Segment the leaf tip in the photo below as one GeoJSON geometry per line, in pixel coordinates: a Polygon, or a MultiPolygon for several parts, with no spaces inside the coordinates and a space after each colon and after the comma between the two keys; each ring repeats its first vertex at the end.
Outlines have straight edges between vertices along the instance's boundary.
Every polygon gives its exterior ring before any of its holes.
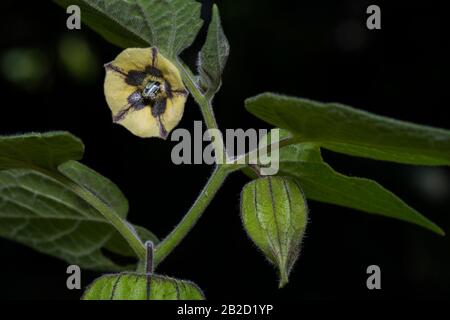
{"type": "Polygon", "coordinates": [[[287,271],[283,268],[281,269],[280,270],[280,275],[279,284],[278,288],[281,289],[287,285],[289,281],[289,277],[287,271]]]}
{"type": "Polygon", "coordinates": [[[436,225],[435,232],[439,235],[444,237],[446,236],[446,232],[441,228],[437,226],[436,225]]]}
{"type": "Polygon", "coordinates": [[[212,8],[213,14],[217,14],[219,13],[219,9],[216,3],[214,3],[212,8]]]}

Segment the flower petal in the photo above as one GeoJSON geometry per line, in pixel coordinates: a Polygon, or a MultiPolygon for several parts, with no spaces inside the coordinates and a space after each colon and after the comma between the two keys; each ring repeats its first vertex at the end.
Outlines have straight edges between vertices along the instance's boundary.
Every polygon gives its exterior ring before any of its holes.
{"type": "Polygon", "coordinates": [[[113,115],[115,115],[121,110],[129,104],[128,99],[131,94],[136,90],[136,87],[129,85],[124,81],[124,77],[118,73],[114,71],[107,69],[106,74],[104,85],[104,90],[107,103],[112,112],[113,115]]]}
{"type": "Polygon", "coordinates": [[[104,86],[105,95],[108,105],[112,112],[114,121],[125,127],[134,134],[142,138],[157,137],[165,139],[170,131],[178,124],[182,117],[187,96],[179,71],[174,64],[160,54],[156,48],[129,48],[120,53],[115,60],[106,65],[106,74],[104,86]],[[151,98],[146,94],[142,94],[149,83],[155,84],[155,80],[162,89],[157,96],[151,98]]]}
{"type": "Polygon", "coordinates": [[[121,52],[116,58],[113,62],[115,66],[120,68],[124,71],[128,73],[129,71],[134,70],[143,71],[147,66],[152,64],[153,58],[153,54],[154,50],[151,48],[128,48],[121,52]]]}
{"type": "Polygon", "coordinates": [[[184,89],[184,87],[181,76],[178,69],[176,68],[174,64],[160,54],[157,54],[157,57],[155,67],[161,71],[163,75],[164,79],[170,83],[173,89],[184,89]]]}
{"type": "Polygon", "coordinates": [[[135,135],[144,138],[157,137],[161,137],[159,124],[157,119],[152,116],[150,108],[146,108],[139,110],[135,110],[127,114],[127,115],[119,124],[123,126],[135,135]]]}
{"type": "Polygon", "coordinates": [[[160,118],[163,125],[166,131],[169,132],[175,127],[177,126],[183,115],[184,111],[184,107],[186,100],[187,96],[175,96],[171,99],[168,99],[167,102],[166,111],[162,114],[160,118]]]}

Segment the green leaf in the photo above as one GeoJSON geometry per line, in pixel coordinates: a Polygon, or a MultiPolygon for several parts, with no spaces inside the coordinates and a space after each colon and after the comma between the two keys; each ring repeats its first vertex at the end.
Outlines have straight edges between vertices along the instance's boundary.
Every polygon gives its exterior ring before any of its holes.
{"type": "MultiPolygon", "coordinates": [[[[60,166],[58,170],[63,174],[99,198],[103,202],[107,204],[118,216],[125,220],[127,216],[129,208],[128,200],[119,188],[109,179],[99,174],[90,168],[76,161],[68,161],[60,166]]],[[[109,242],[104,246],[109,250],[120,255],[133,257],[135,254],[119,233],[115,232],[109,242]]],[[[143,227],[135,226],[130,226],[135,230],[139,237],[144,242],[150,240],[156,245],[160,240],[152,233],[143,227]]]]}
{"type": "Polygon", "coordinates": [[[60,183],[38,172],[29,170],[9,170],[0,172],[0,236],[17,241],[44,253],[61,258],[69,263],[78,265],[84,268],[95,269],[116,270],[120,268],[102,254],[101,249],[110,239],[115,231],[97,212],[60,183]]]}
{"type": "Polygon", "coordinates": [[[82,299],[85,300],[203,300],[204,296],[201,290],[192,282],[156,275],[132,273],[124,273],[120,274],[105,275],[99,278],[87,289],[82,299]]]}
{"type": "Polygon", "coordinates": [[[203,23],[200,17],[201,4],[193,0],[131,0],[127,1],[121,0],[54,0],[64,8],[73,5],[78,5],[81,9],[81,20],[110,42],[122,48],[156,46],[167,56],[174,57],[192,44],[203,23]]]}
{"type": "Polygon", "coordinates": [[[247,232],[253,241],[269,260],[272,263],[278,267],[280,278],[279,286],[282,287],[287,283],[289,274],[299,254],[301,241],[303,237],[307,222],[307,206],[301,189],[297,181],[291,178],[279,177],[267,177],[252,181],[243,188],[241,199],[241,214],[244,227],[247,232]]]}
{"type": "Polygon", "coordinates": [[[218,7],[214,4],[212,18],[208,31],[206,41],[199,55],[198,64],[198,70],[200,77],[200,84],[206,91],[205,95],[207,99],[212,99],[214,95],[218,92],[221,86],[221,77],[229,55],[230,47],[227,39],[222,28],[218,7]]]}
{"type": "MultiPolygon", "coordinates": [[[[127,257],[135,257],[135,253],[119,233],[115,232],[108,243],[106,243],[105,248],[110,251],[116,254],[127,257]]],[[[156,245],[161,241],[151,232],[143,227],[135,225],[130,225],[136,232],[139,237],[143,243],[150,241],[156,245]]]]}
{"type": "MultiPolygon", "coordinates": [[[[409,222],[423,227],[444,236],[444,231],[431,221],[409,206],[399,198],[376,182],[366,178],[350,177],[344,175],[337,172],[324,162],[321,156],[319,146],[311,143],[301,143],[287,146],[281,149],[279,155],[279,170],[278,175],[294,177],[300,182],[307,198],[313,200],[334,204],[355,209],[374,214],[377,214],[409,222]]],[[[284,137],[287,133],[282,131],[280,137],[284,137]]]]}
{"type": "Polygon", "coordinates": [[[128,201],[122,192],[112,181],[96,172],[90,168],[76,161],[68,161],[57,168],[61,173],[96,196],[114,210],[117,215],[125,219],[129,209],[128,201]]]}
{"type": "MultiPolygon", "coordinates": [[[[71,159],[78,159],[82,157],[84,149],[82,142],[71,134],[63,132],[53,132],[44,134],[29,134],[18,136],[0,137],[0,171],[0,205],[0,235],[32,247],[39,251],[61,258],[70,263],[77,264],[85,268],[104,270],[124,270],[122,266],[117,265],[103,255],[102,250],[105,249],[124,256],[132,256],[131,248],[118,233],[98,211],[82,199],[67,182],[61,174],[92,194],[112,210],[119,217],[125,220],[128,210],[128,201],[116,185],[93,170],[71,159]]],[[[146,240],[157,242],[156,237],[145,229],[128,225],[146,240]]]]}
{"type": "Polygon", "coordinates": [[[71,264],[76,264],[83,268],[99,270],[122,270],[128,267],[118,265],[103,255],[102,250],[111,247],[116,248],[115,252],[125,255],[129,255],[130,249],[118,246],[114,239],[118,237],[117,231],[92,207],[65,185],[46,175],[35,171],[23,169],[0,171],[0,236],[17,241],[33,248],[38,251],[60,258],[71,264]]]}
{"type": "Polygon", "coordinates": [[[352,155],[409,164],[430,165],[450,165],[450,131],[396,120],[376,115],[339,104],[326,104],[303,99],[267,93],[246,100],[246,107],[250,112],[265,121],[296,134],[303,142],[311,142],[331,150],[352,155]]]}
{"type": "Polygon", "coordinates": [[[0,170],[6,169],[25,168],[40,168],[46,170],[55,170],[61,164],[69,160],[78,160],[82,158],[84,151],[84,145],[79,139],[67,132],[52,132],[41,134],[37,133],[9,136],[0,136],[0,170]]]}

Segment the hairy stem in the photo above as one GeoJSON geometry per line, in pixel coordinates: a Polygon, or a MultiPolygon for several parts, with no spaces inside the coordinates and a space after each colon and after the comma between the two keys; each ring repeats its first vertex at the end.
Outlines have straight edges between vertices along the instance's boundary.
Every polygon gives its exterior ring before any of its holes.
{"type": "MultiPolygon", "coordinates": [[[[178,245],[186,236],[194,226],[216,194],[229,173],[227,166],[218,164],[209,180],[197,199],[194,204],[181,221],[165,239],[156,247],[154,261],[154,265],[156,266],[175,249],[178,245]]],[[[208,100],[203,94],[196,81],[195,76],[189,68],[179,59],[176,63],[186,86],[196,102],[199,106],[205,123],[208,130],[214,129],[218,131],[218,128],[211,104],[211,100],[208,100]]],[[[226,154],[223,144],[219,140],[213,139],[212,143],[216,154],[216,159],[226,154]]]]}
{"type": "MultiPolygon", "coordinates": [[[[192,229],[216,194],[229,173],[240,169],[246,166],[240,164],[236,161],[230,161],[221,140],[213,139],[212,143],[216,154],[217,164],[215,170],[194,204],[181,221],[165,239],[156,247],[154,259],[154,265],[155,267],[169,255],[180,243],[192,229]],[[225,157],[226,161],[223,165],[223,163],[219,157],[225,157]]],[[[176,63],[181,73],[184,82],[196,102],[200,108],[206,125],[209,130],[214,129],[218,130],[218,128],[212,107],[211,100],[206,98],[197,84],[195,77],[190,69],[180,59],[176,63]]],[[[292,139],[280,140],[280,147],[292,143],[292,139]]],[[[258,155],[258,149],[248,154],[243,157],[254,157],[258,155]]]]}
{"type": "MultiPolygon", "coordinates": [[[[261,150],[258,148],[241,156],[237,158],[231,159],[227,162],[226,166],[228,171],[231,172],[237,171],[245,167],[249,166],[249,164],[254,163],[258,158],[261,150]],[[241,162],[245,159],[245,163],[241,162]]],[[[280,149],[293,144],[299,143],[300,140],[296,137],[287,137],[276,142],[270,144],[266,147],[262,147],[265,149],[269,149],[271,150],[276,147],[280,149]]]]}
{"type": "MultiPolygon", "coordinates": [[[[156,266],[173,251],[186,236],[194,226],[216,194],[229,173],[225,166],[221,165],[217,165],[212,175],[204,188],[191,208],[180,222],[166,238],[156,247],[154,261],[154,265],[156,266]]],[[[199,106],[205,123],[208,130],[214,129],[218,130],[218,128],[210,100],[205,97],[198,86],[195,77],[189,68],[180,59],[176,63],[186,86],[196,102],[199,106]]],[[[216,154],[216,158],[220,156],[226,155],[224,148],[220,141],[214,139],[212,142],[216,154]]]]}
{"type": "Polygon", "coordinates": [[[208,129],[217,129],[218,127],[215,117],[213,113],[212,106],[210,102],[203,94],[198,86],[196,81],[195,76],[189,68],[182,61],[178,60],[177,62],[177,66],[181,72],[181,75],[186,86],[196,102],[200,107],[205,123],[208,129]]]}
{"type": "MultiPolygon", "coordinates": [[[[186,86],[196,102],[199,106],[205,123],[208,130],[218,130],[218,126],[213,112],[212,104],[211,100],[207,99],[203,94],[201,90],[198,86],[196,81],[195,76],[189,68],[181,60],[177,60],[177,66],[181,73],[181,75],[186,86]]],[[[226,156],[226,151],[221,141],[214,139],[212,141],[216,155],[216,158],[226,156]]],[[[222,163],[219,160],[218,163],[222,163]]]]}
{"type": "Polygon", "coordinates": [[[120,233],[130,246],[140,260],[146,259],[146,248],[132,227],[123,219],[119,216],[106,204],[93,194],[81,186],[77,184],[70,179],[62,175],[49,172],[50,173],[45,173],[56,179],[63,184],[98,211],[106,220],[114,226],[116,230],[120,233]]]}
{"type": "Polygon", "coordinates": [[[158,265],[164,258],[172,252],[185,237],[194,226],[214,197],[229,173],[225,167],[226,166],[217,166],[204,188],[191,208],[178,225],[174,229],[156,248],[154,260],[154,266],[158,265]]]}

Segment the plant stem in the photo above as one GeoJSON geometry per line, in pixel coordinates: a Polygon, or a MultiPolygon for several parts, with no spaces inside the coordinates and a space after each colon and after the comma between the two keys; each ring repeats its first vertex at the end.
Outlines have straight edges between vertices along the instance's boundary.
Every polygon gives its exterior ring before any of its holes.
{"type": "Polygon", "coordinates": [[[53,177],[63,184],[98,211],[108,222],[112,224],[115,228],[124,238],[136,254],[140,261],[146,258],[146,249],[136,233],[128,223],[114,212],[110,207],[93,194],[84,188],[65,176],[60,174],[56,174],[52,172],[48,172],[47,174],[53,177]]]}
{"type": "Polygon", "coordinates": [[[212,108],[211,103],[202,93],[196,82],[195,77],[189,67],[185,65],[182,61],[178,60],[177,62],[177,66],[181,72],[181,75],[183,79],[185,84],[192,95],[194,99],[200,107],[205,123],[208,129],[217,129],[218,127],[212,108]]]}
{"type": "Polygon", "coordinates": [[[208,181],[206,185],[191,208],[178,225],[174,229],[156,248],[154,260],[154,265],[157,266],[167,255],[171,253],[176,247],[185,237],[194,226],[218,191],[225,180],[229,173],[225,166],[217,166],[208,181]]]}
{"type": "MultiPolygon", "coordinates": [[[[237,163],[237,161],[229,161],[228,156],[222,142],[218,140],[214,139],[213,144],[218,164],[206,185],[191,208],[176,227],[173,230],[155,249],[154,264],[155,268],[161,262],[175,249],[191,230],[197,222],[220,188],[222,184],[228,175],[230,173],[246,166],[237,163]],[[221,164],[218,157],[224,155],[226,159],[226,164],[221,164]]],[[[201,109],[202,115],[208,130],[214,129],[218,130],[218,128],[212,107],[211,100],[206,98],[197,84],[194,76],[189,68],[181,60],[177,60],[176,64],[181,73],[184,83],[201,109]]],[[[244,157],[254,156],[258,156],[258,150],[253,151],[255,152],[244,155],[244,157]]],[[[292,143],[292,139],[287,142],[288,139],[280,141],[280,146],[287,144],[292,143]]]]}
{"type": "MultiPolygon", "coordinates": [[[[243,168],[248,166],[253,160],[258,159],[259,154],[261,150],[258,148],[237,158],[231,159],[226,165],[229,172],[237,171],[243,168]],[[241,163],[241,159],[246,159],[246,163],[241,163]]],[[[266,147],[271,150],[275,147],[280,149],[289,145],[298,143],[301,141],[296,137],[287,137],[277,142],[271,144],[266,147]]]]}
{"type": "MultiPolygon", "coordinates": [[[[166,238],[156,247],[154,261],[155,267],[176,248],[194,226],[218,191],[229,173],[227,166],[218,164],[206,185],[191,208],[180,222],[166,238]]],[[[196,102],[199,106],[205,123],[208,130],[218,130],[218,126],[213,111],[211,101],[205,97],[196,82],[195,77],[190,69],[181,60],[177,60],[176,63],[186,86],[196,102]]],[[[223,144],[219,140],[213,139],[212,143],[216,154],[216,158],[226,154],[223,144]]]]}
{"type": "MultiPolygon", "coordinates": [[[[185,65],[181,60],[177,60],[177,66],[181,72],[181,75],[186,86],[196,102],[199,106],[205,123],[208,130],[214,129],[218,130],[218,126],[213,112],[212,104],[211,100],[207,99],[203,94],[201,90],[198,86],[195,77],[189,67],[185,65]]],[[[215,138],[212,142],[216,153],[217,158],[221,151],[226,157],[226,151],[220,140],[219,142],[215,138]]]]}

